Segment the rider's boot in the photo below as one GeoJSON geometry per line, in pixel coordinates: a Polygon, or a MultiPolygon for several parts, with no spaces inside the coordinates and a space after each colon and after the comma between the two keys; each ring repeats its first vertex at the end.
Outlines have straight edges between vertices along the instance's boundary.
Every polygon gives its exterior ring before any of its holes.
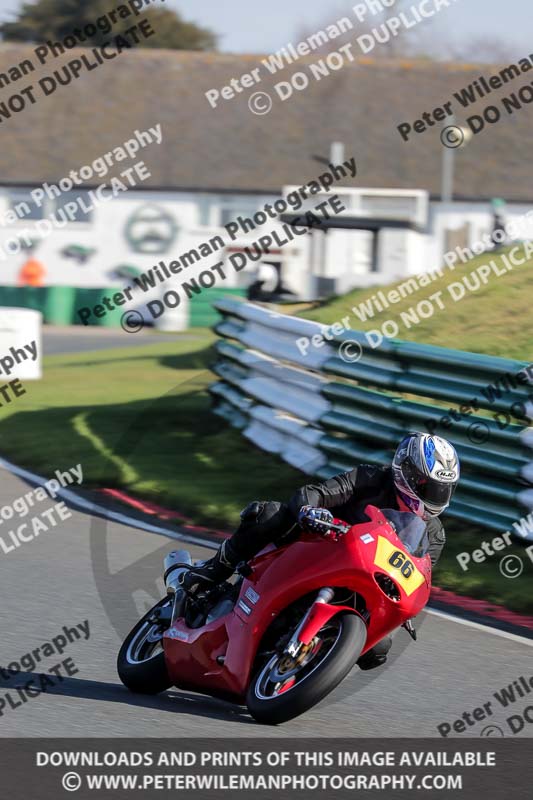
{"type": "Polygon", "coordinates": [[[387,636],[356,661],[361,670],[370,670],[378,667],[384,664],[387,660],[387,656],[392,644],[392,637],[387,636]]]}
{"type": "Polygon", "coordinates": [[[194,566],[182,575],[181,581],[182,585],[188,592],[193,593],[210,588],[222,583],[229,578],[233,574],[238,563],[242,560],[233,549],[229,540],[225,540],[214,556],[203,564],[198,566],[194,566]]]}

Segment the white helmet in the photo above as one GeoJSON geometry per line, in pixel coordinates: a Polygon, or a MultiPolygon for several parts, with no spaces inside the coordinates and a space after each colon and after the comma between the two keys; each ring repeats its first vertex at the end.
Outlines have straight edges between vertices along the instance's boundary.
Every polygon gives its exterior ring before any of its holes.
{"type": "Polygon", "coordinates": [[[410,434],[402,440],[396,451],[392,465],[394,483],[401,499],[410,510],[419,514],[423,511],[432,516],[439,515],[448,507],[460,477],[459,459],[454,447],[446,440],[440,437],[417,432],[410,434]]]}

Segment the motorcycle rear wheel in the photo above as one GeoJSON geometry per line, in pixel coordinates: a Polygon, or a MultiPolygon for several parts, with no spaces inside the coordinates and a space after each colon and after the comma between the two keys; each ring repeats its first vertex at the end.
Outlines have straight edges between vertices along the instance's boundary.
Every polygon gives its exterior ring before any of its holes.
{"type": "Polygon", "coordinates": [[[155,610],[172,603],[172,598],[165,597],[152,608],[135,626],[125,639],[120,649],[117,659],[117,671],[122,682],[131,692],[153,695],[164,691],[173,685],[168,675],[162,645],[162,636],[167,626],[154,624],[149,621],[155,610]]]}
{"type": "Polygon", "coordinates": [[[358,660],[366,642],[366,625],[358,615],[344,610],[332,618],[318,633],[300,664],[291,663],[286,656],[276,654],[260,667],[254,676],[249,687],[246,700],[249,711],[256,721],[265,724],[276,725],[297,717],[317,704],[332,691],[347,676],[358,660]]]}

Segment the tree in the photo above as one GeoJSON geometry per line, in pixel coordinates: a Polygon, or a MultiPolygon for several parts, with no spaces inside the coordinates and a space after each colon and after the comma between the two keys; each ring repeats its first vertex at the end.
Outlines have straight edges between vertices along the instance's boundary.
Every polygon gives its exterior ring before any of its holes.
{"type": "Polygon", "coordinates": [[[394,7],[386,8],[375,14],[367,13],[364,19],[356,19],[356,15],[332,9],[327,17],[322,16],[322,23],[308,24],[298,31],[295,41],[301,41],[344,16],[348,16],[354,27],[343,36],[330,40],[315,51],[318,55],[336,51],[344,44],[352,43],[354,55],[364,55],[357,47],[356,39],[363,34],[372,34],[374,30],[378,30],[380,40],[369,54],[372,59],[395,59],[400,58],[421,61],[451,61],[484,62],[494,64],[514,61],[513,53],[516,49],[511,41],[498,37],[479,36],[468,39],[458,40],[457,35],[438,23],[438,18],[428,19],[413,28],[401,29],[396,36],[390,35],[387,41],[383,41],[387,35],[386,21],[404,11],[408,18],[412,0],[396,0],[394,7]]]}
{"type": "Polygon", "coordinates": [[[470,39],[466,39],[462,41],[455,40],[444,43],[444,51],[441,57],[448,58],[475,63],[503,64],[515,61],[516,57],[516,50],[511,41],[506,41],[497,37],[479,36],[475,36],[470,39]]]}
{"type": "Polygon", "coordinates": [[[311,26],[308,22],[305,27],[301,27],[296,37],[296,41],[304,40],[321,29],[325,30],[328,26],[343,17],[349,17],[354,27],[346,33],[325,43],[314,51],[319,55],[337,51],[340,46],[350,43],[353,45],[353,55],[358,56],[364,56],[363,51],[359,49],[356,39],[364,34],[372,34],[375,29],[379,29],[380,40],[389,35],[388,41],[377,43],[369,55],[374,59],[413,58],[420,57],[419,33],[415,30],[403,30],[396,36],[392,35],[386,27],[381,28],[390,17],[397,16],[400,11],[407,11],[412,4],[412,0],[396,0],[395,8],[385,8],[380,12],[373,14],[368,11],[362,20],[353,13],[332,12],[326,17],[322,16],[322,24],[318,23],[311,26]]]}
{"type": "Polygon", "coordinates": [[[156,35],[146,38],[140,37],[139,47],[187,50],[212,50],[216,48],[217,38],[214,33],[191,22],[185,21],[180,14],[168,9],[147,7],[140,17],[129,16],[122,18],[117,15],[115,24],[110,23],[109,16],[110,11],[119,8],[119,3],[110,8],[109,0],[38,0],[34,3],[24,2],[15,20],[0,25],[0,34],[4,40],[37,43],[61,40],[76,30],[83,30],[88,24],[97,29],[94,35],[87,36],[86,41],[82,42],[83,47],[100,46],[109,41],[111,36],[122,33],[133,25],[136,19],[148,18],[156,35]]]}

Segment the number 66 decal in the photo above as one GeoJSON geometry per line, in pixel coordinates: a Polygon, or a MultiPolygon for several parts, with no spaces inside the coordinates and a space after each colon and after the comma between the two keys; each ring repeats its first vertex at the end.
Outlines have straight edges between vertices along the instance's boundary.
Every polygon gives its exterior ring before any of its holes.
{"type": "Polygon", "coordinates": [[[385,572],[389,574],[404,591],[408,597],[419,588],[426,579],[414,562],[410,560],[409,555],[401,550],[386,538],[379,536],[373,563],[385,572]]]}
{"type": "Polygon", "coordinates": [[[399,569],[403,576],[407,579],[411,577],[415,568],[413,563],[407,559],[404,553],[398,550],[395,550],[387,561],[394,568],[399,569]]]}

